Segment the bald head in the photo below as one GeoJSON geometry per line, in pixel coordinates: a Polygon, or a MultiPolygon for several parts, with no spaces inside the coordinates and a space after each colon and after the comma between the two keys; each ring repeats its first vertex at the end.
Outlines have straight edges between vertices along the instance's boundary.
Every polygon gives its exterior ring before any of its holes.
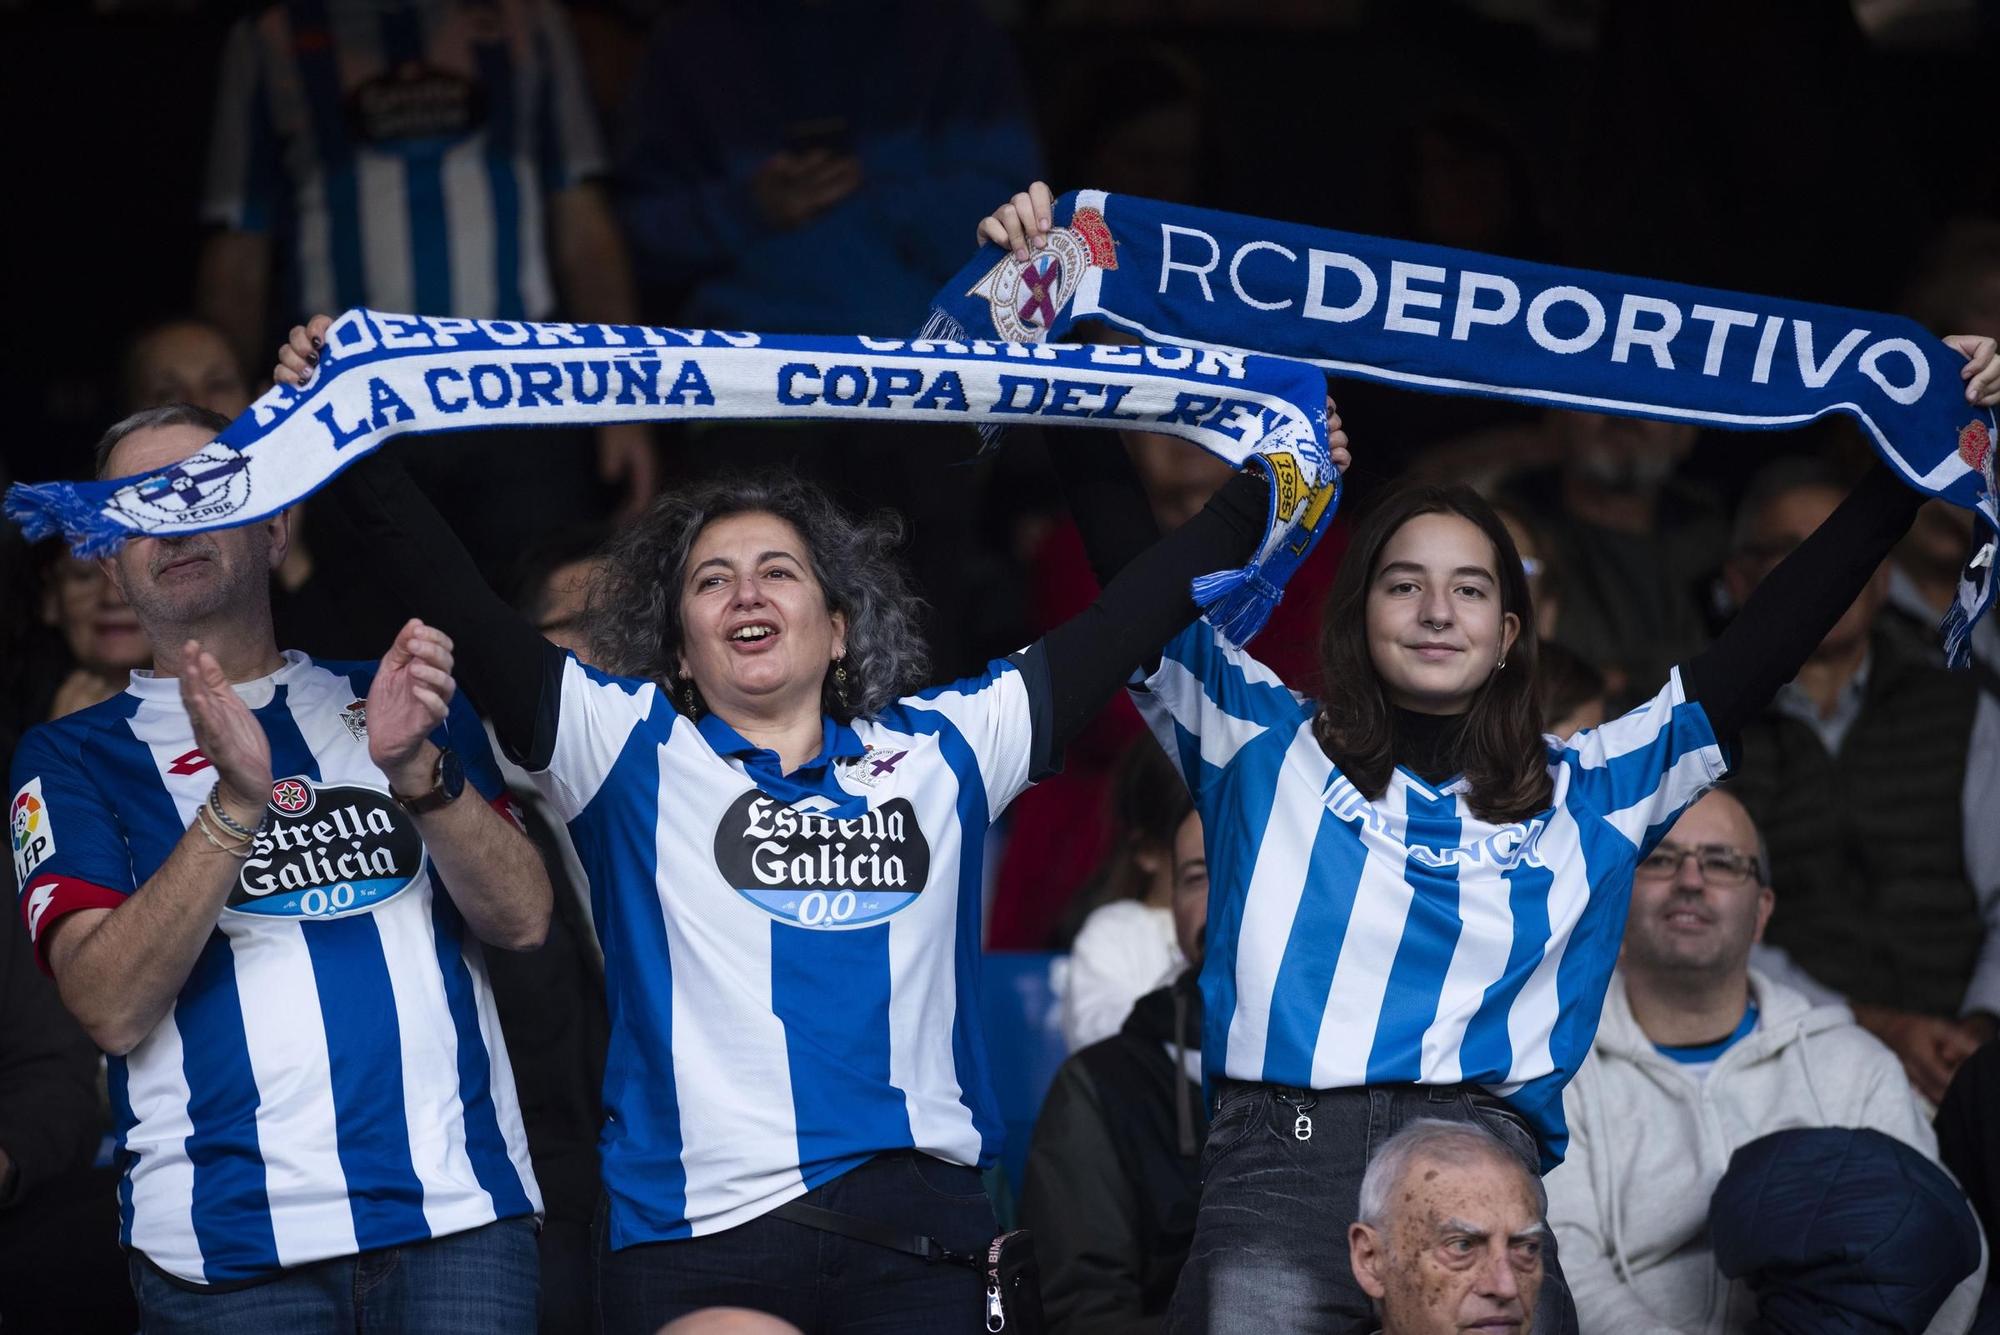
{"type": "Polygon", "coordinates": [[[1746,978],[1751,948],[1760,938],[1774,904],[1762,841],[1749,811],[1729,792],[1714,789],[1688,808],[1635,873],[1621,961],[1629,991],[1636,987],[1643,994],[1665,984],[1684,997],[1692,987],[1703,995],[1734,996],[1746,978]]]}
{"type": "Polygon", "coordinates": [[[798,1328],[783,1319],[765,1313],[739,1308],[710,1308],[677,1319],[660,1328],[656,1335],[802,1335],[798,1328]]]}

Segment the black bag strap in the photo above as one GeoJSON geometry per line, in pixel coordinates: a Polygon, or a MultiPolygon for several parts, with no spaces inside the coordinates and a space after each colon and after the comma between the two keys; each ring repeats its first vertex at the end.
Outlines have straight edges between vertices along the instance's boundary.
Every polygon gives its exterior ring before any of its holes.
{"type": "Polygon", "coordinates": [[[983,1269],[983,1258],[952,1252],[930,1236],[908,1232],[872,1219],[829,1210],[794,1199],[771,1211],[769,1215],[810,1228],[912,1255],[930,1262],[941,1261],[983,1269]]]}

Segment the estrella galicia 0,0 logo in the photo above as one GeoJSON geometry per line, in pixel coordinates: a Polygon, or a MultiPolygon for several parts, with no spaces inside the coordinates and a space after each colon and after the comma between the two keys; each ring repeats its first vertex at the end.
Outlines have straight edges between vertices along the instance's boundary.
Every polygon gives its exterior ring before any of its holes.
{"type": "Polygon", "coordinates": [[[320,784],[298,775],[274,783],[271,818],[254,840],[225,906],[231,912],[281,918],[325,919],[374,910],[412,885],[422,867],[425,847],[409,819],[383,791],[356,784],[320,784]]]}
{"type": "Polygon", "coordinates": [[[723,878],[749,901],[781,921],[807,927],[834,929],[857,927],[881,921],[916,901],[930,874],[930,851],[910,800],[900,797],[846,818],[787,805],[755,788],[741,795],[724,813],[715,837],[716,864],[723,878]]]}

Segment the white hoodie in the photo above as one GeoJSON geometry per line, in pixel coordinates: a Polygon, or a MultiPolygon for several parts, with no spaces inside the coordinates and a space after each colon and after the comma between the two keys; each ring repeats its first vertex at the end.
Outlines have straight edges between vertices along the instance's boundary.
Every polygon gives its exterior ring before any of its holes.
{"type": "MultiPolygon", "coordinates": [[[[1757,1028],[1718,1058],[1703,1081],[1657,1051],[1631,1015],[1622,974],[1614,975],[1590,1057],[1564,1093],[1570,1138],[1566,1161],[1546,1177],[1550,1223],[1557,1233],[1561,1269],[1576,1300],[1582,1335],[1735,1335],[1746,1330],[1756,1305],[1747,1284],[1726,1280],[1714,1265],[1706,1229],[1710,1198],[1736,1148],[1776,1130],[1813,1127],[1874,1128],[1937,1160],[1936,1139],[1894,1054],[1858,1026],[1846,1006],[1813,1006],[1800,994],[1751,969],[1748,979],[1760,1013],[1757,1028]]],[[[1986,1268],[1983,1239],[1981,1265],[1950,1296],[1929,1327],[1929,1335],[1962,1335],[1972,1321],[1986,1268]]]]}

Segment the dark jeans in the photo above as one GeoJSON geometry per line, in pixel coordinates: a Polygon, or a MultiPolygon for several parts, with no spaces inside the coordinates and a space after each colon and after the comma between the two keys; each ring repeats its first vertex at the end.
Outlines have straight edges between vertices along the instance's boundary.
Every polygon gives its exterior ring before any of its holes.
{"type": "MultiPolygon", "coordinates": [[[[810,1335],[947,1335],[981,1329],[983,1292],[979,1276],[968,1267],[914,1256],[766,1216],[723,1232],[688,1239],[609,1249],[605,1209],[600,1206],[596,1244],[598,1303],[602,1335],[650,1335],[670,1319],[714,1305],[749,1308],[783,1317],[810,1335]]],[[[978,1172],[912,1151],[879,1155],[801,1198],[810,1204],[928,1235],[956,1253],[981,1254],[997,1228],[978,1172]]]]}
{"type": "MultiPolygon", "coordinates": [[[[1537,1145],[1526,1124],[1492,1097],[1458,1087],[1385,1086],[1331,1091],[1299,1091],[1223,1080],[1216,1085],[1218,1106],[1203,1153],[1203,1180],[1195,1236],[1169,1313],[1167,1329],[1177,1335],[1268,1335],[1275,1331],[1312,1335],[1368,1335],[1379,1324],[1349,1265],[1347,1230],[1357,1215],[1361,1180],[1372,1152],[1405,1124],[1425,1117],[1480,1123],[1516,1152],[1531,1171],[1539,1173],[1537,1145]],[[1308,1140],[1298,1140],[1294,1128],[1304,1101],[1313,1126],[1308,1140]]],[[[1535,1335],[1574,1335],[1578,1326],[1551,1236],[1545,1243],[1545,1278],[1533,1328],[1535,1335]]]]}
{"type": "Polygon", "coordinates": [[[533,1335],[536,1330],[538,1274],[535,1221],[523,1216],[423,1242],[293,1267],[271,1281],[236,1290],[198,1293],[174,1284],[136,1256],[130,1260],[131,1281],[140,1303],[143,1335],[362,1335],[422,1332],[426,1335],[533,1335]]]}

